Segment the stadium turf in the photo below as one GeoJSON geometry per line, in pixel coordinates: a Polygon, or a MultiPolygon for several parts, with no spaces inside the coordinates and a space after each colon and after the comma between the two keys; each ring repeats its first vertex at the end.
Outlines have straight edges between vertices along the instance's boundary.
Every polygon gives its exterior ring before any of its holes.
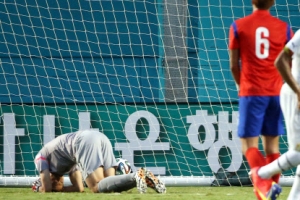
{"type": "MultiPolygon", "coordinates": [[[[255,197],[252,191],[253,187],[167,187],[167,194],[158,194],[149,188],[147,194],[138,194],[136,189],[133,189],[126,192],[121,193],[99,194],[93,194],[86,188],[84,193],[51,193],[45,194],[32,192],[30,188],[16,188],[0,187],[0,199],[11,200],[19,199],[26,200],[48,200],[52,199],[59,200],[77,200],[81,199],[85,200],[100,199],[110,200],[129,199],[139,200],[143,199],[148,200],[158,200],[166,199],[175,200],[179,199],[188,200],[192,199],[215,200],[233,200],[237,199],[250,200],[254,200],[255,197]]],[[[283,199],[281,200],[287,199],[288,194],[291,188],[289,187],[284,187],[283,191],[278,200],[283,199]]]]}

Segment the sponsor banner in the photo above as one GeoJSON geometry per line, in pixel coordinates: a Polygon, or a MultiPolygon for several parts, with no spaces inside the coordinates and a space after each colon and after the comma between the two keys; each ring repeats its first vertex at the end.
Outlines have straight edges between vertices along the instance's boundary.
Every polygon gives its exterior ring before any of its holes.
{"type": "MultiPolygon", "coordinates": [[[[97,129],[107,135],[112,143],[116,157],[126,158],[134,168],[145,166],[157,174],[168,176],[213,176],[221,170],[230,173],[235,173],[241,176],[247,174],[247,162],[243,159],[240,142],[236,135],[238,112],[233,110],[231,106],[185,104],[155,105],[148,105],[57,105],[53,106],[37,105],[1,105],[0,142],[0,152],[1,166],[1,175],[37,175],[33,161],[34,157],[44,144],[59,135],[83,129],[97,129]]],[[[287,148],[286,143],[282,143],[281,150],[286,152],[287,148]]]]}

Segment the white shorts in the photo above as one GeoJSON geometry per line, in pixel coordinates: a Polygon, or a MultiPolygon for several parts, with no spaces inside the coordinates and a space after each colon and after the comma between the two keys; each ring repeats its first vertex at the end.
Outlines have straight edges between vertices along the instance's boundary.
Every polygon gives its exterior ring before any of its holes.
{"type": "Polygon", "coordinates": [[[289,86],[285,83],[282,87],[281,89],[280,98],[280,103],[284,117],[286,126],[287,135],[289,147],[289,149],[300,151],[300,111],[297,106],[298,100],[297,101],[297,96],[289,86]]]}

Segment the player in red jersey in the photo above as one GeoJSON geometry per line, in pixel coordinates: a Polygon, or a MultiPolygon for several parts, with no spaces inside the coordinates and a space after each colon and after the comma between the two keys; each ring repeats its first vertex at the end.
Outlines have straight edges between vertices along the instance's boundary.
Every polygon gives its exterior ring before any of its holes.
{"type": "MultiPolygon", "coordinates": [[[[283,118],[279,102],[279,96],[283,81],[274,64],[275,59],[285,45],[293,35],[293,32],[288,24],[272,16],[269,11],[275,0],[252,0],[253,8],[253,13],[245,17],[239,19],[233,22],[230,28],[229,36],[230,68],[235,81],[239,90],[239,114],[238,135],[241,139],[242,147],[242,151],[248,162],[251,169],[262,166],[271,162],[280,156],[279,149],[279,136],[284,133],[283,118]],[[260,134],[262,138],[265,156],[258,150],[258,143],[260,134]]],[[[269,195],[272,195],[267,198],[275,199],[281,189],[276,183],[272,188],[272,182],[265,180],[251,180],[254,182],[255,192],[258,199],[264,199],[269,195]],[[274,188],[276,191],[269,190],[274,188]],[[256,182],[262,183],[257,185],[256,182]]],[[[279,174],[272,177],[277,184],[279,179],[279,174]]]]}

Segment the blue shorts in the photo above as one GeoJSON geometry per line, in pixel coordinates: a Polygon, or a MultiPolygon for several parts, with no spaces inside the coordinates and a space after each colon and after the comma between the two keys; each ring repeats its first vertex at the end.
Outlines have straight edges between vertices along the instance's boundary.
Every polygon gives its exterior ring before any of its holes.
{"type": "Polygon", "coordinates": [[[271,136],[278,136],[284,134],[284,126],[283,117],[279,101],[279,96],[249,96],[245,97],[239,97],[239,113],[238,132],[238,136],[241,138],[252,137],[256,137],[260,135],[271,136]]]}

